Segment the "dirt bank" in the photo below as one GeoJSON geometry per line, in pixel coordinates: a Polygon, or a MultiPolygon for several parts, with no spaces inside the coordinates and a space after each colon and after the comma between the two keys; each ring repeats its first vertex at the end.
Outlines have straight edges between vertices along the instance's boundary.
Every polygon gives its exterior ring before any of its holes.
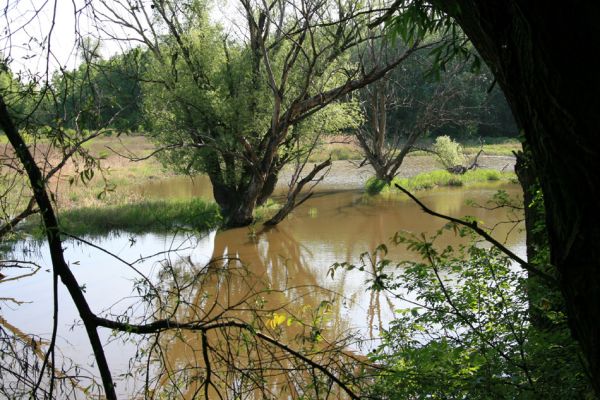
{"type": "MultiPolygon", "coordinates": [[[[323,181],[319,185],[319,190],[330,189],[348,189],[363,188],[367,180],[375,173],[370,165],[359,167],[361,161],[333,161],[332,167],[323,181]]],[[[400,169],[399,177],[410,177],[421,173],[441,169],[441,167],[432,156],[408,156],[400,169]]],[[[482,155],[479,159],[480,168],[501,170],[506,171],[514,171],[515,158],[511,156],[490,156],[482,155]]],[[[292,171],[292,166],[284,169],[280,175],[278,187],[283,188],[289,183],[292,171]]],[[[306,171],[310,171],[312,164],[306,166],[306,171]]]]}

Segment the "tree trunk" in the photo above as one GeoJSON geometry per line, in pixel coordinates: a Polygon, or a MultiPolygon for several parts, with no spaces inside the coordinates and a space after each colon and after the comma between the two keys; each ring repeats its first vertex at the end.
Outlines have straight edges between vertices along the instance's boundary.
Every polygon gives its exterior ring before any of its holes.
{"type": "MultiPolygon", "coordinates": [[[[263,190],[263,185],[260,185],[260,179],[253,176],[245,180],[250,182],[246,185],[240,185],[236,187],[226,182],[224,182],[220,173],[211,172],[208,173],[213,189],[213,196],[225,220],[225,225],[229,227],[234,227],[245,226],[251,224],[253,220],[253,213],[257,203],[258,194],[263,190]]],[[[246,179],[241,179],[242,182],[246,179]]]]}
{"type": "MultiPolygon", "coordinates": [[[[312,196],[313,192],[309,192],[301,201],[297,201],[297,197],[305,186],[311,182],[313,182],[317,174],[324,169],[331,166],[331,157],[325,161],[319,164],[314,166],[313,170],[304,178],[294,184],[294,188],[288,194],[286,202],[276,214],[272,218],[265,222],[265,226],[273,226],[279,223],[295,208],[312,196]]],[[[316,180],[322,180],[322,177],[316,180]]]]}
{"type": "Polygon", "coordinates": [[[225,225],[230,228],[241,227],[250,225],[254,221],[253,212],[255,208],[255,204],[248,203],[246,202],[242,202],[227,215],[225,225]]]}
{"type": "Polygon", "coordinates": [[[229,208],[224,213],[226,227],[240,227],[250,225],[254,220],[253,212],[257,205],[257,202],[264,186],[264,182],[259,176],[253,175],[248,184],[237,188],[233,197],[229,204],[229,208]]]}
{"type": "Polygon", "coordinates": [[[390,184],[393,179],[393,175],[392,177],[388,172],[388,168],[385,166],[378,163],[375,164],[371,163],[371,165],[375,171],[375,175],[377,179],[384,182],[388,185],[390,184]]]}
{"type": "Polygon", "coordinates": [[[507,98],[519,125],[523,128],[544,195],[552,265],[556,265],[559,275],[559,283],[567,305],[570,327],[573,335],[581,344],[596,393],[600,395],[600,245],[600,214],[598,207],[600,184],[597,173],[600,169],[600,142],[597,136],[600,125],[600,81],[598,74],[600,63],[590,52],[600,48],[600,25],[597,18],[600,13],[600,3],[579,1],[565,5],[523,0],[491,1],[487,0],[457,0],[437,3],[457,20],[495,75],[507,98]]]}
{"type": "MultiPolygon", "coordinates": [[[[525,220],[526,244],[527,261],[546,273],[552,274],[551,268],[544,256],[544,250],[548,245],[545,227],[545,216],[542,205],[534,203],[536,192],[539,188],[539,183],[532,164],[530,154],[526,151],[516,154],[517,158],[515,169],[519,182],[523,190],[523,201],[525,220]]],[[[529,301],[529,314],[532,325],[540,331],[549,329],[553,324],[545,317],[545,313],[540,309],[540,303],[543,299],[554,298],[550,292],[556,292],[555,288],[548,287],[547,283],[533,274],[528,273],[527,284],[527,293],[529,301]]],[[[552,304],[553,309],[560,307],[564,312],[564,304],[552,304]]]]}
{"type": "Polygon", "coordinates": [[[263,205],[273,192],[275,188],[278,181],[278,176],[279,170],[275,171],[271,171],[268,175],[261,191],[261,193],[257,201],[257,206],[263,205]]]}

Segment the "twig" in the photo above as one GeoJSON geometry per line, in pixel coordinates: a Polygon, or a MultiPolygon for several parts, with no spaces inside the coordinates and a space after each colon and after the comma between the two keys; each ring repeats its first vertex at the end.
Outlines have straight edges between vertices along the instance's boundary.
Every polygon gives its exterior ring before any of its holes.
{"type": "Polygon", "coordinates": [[[441,218],[459,225],[461,225],[471,229],[493,245],[510,258],[518,263],[527,271],[538,276],[556,287],[557,283],[555,278],[536,268],[526,261],[521,258],[495,239],[484,230],[478,226],[476,221],[470,222],[442,214],[441,214],[430,209],[411,193],[399,185],[395,184],[396,187],[419,205],[424,212],[433,216],[441,218]]]}

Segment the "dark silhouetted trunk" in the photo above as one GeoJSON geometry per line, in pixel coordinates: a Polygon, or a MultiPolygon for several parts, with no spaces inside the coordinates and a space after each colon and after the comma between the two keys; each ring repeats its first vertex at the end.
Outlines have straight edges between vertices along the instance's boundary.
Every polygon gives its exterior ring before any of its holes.
{"type": "MultiPolygon", "coordinates": [[[[523,198],[526,238],[526,250],[528,262],[534,265],[539,269],[549,274],[554,275],[546,253],[548,245],[547,234],[545,228],[545,215],[541,198],[536,202],[536,193],[539,189],[539,182],[534,170],[529,152],[518,152],[515,168],[516,173],[523,191],[523,198]]],[[[539,330],[549,330],[554,324],[546,318],[546,313],[540,307],[542,301],[547,302],[550,297],[555,301],[550,306],[553,310],[560,308],[564,312],[564,304],[553,296],[556,292],[556,288],[549,287],[547,283],[534,274],[528,273],[527,286],[527,293],[529,300],[529,314],[532,325],[539,330]]],[[[545,308],[549,304],[544,304],[545,308]]]]}
{"type": "Polygon", "coordinates": [[[523,129],[545,200],[547,228],[551,253],[551,262],[558,270],[559,282],[567,307],[570,327],[573,335],[581,344],[596,393],[600,395],[600,213],[598,209],[600,194],[600,141],[597,136],[600,125],[600,80],[598,76],[600,62],[590,52],[600,47],[600,2],[578,1],[567,6],[552,3],[523,0],[492,1],[488,0],[456,0],[449,2],[435,2],[458,21],[496,77],[506,96],[518,123],[523,129]]]}
{"type": "MultiPolygon", "coordinates": [[[[101,375],[106,399],[117,399],[114,384],[98,332],[98,324],[95,316],[91,310],[80,286],[64,258],[58,223],[50,197],[46,189],[46,182],[25,142],[19,133],[10,116],[3,97],[0,94],[0,128],[6,135],[12,147],[23,166],[31,185],[34,197],[40,211],[44,226],[52,263],[55,282],[59,277],[67,289],[75,305],[82,320],[95,357],[96,363],[101,375]]],[[[35,392],[30,394],[35,398],[35,392]]],[[[44,370],[39,373],[46,373],[44,370]]],[[[58,304],[53,305],[57,308],[58,304]]]]}

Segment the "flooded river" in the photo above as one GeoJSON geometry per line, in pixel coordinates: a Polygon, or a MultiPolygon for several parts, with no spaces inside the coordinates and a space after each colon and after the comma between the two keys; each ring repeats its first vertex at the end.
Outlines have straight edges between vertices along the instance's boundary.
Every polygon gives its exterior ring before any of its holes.
{"type": "MultiPolygon", "coordinates": [[[[109,316],[125,314],[132,321],[140,321],[155,312],[156,302],[146,303],[140,298],[150,290],[141,283],[141,273],[163,293],[177,292],[186,298],[187,306],[164,305],[158,316],[173,315],[180,319],[200,318],[209,319],[217,315],[241,320],[252,318],[247,309],[251,302],[255,307],[260,298],[263,318],[273,318],[272,327],[277,327],[277,316],[298,318],[317,312],[326,301],[328,319],[325,325],[331,337],[353,332],[367,339],[375,338],[393,317],[393,309],[402,306],[395,300],[367,291],[365,283],[370,271],[337,271],[333,279],[327,273],[334,262],[358,263],[361,253],[373,251],[381,243],[389,244],[388,258],[397,261],[416,258],[404,248],[390,245],[390,238],[398,231],[432,234],[444,224],[442,220],[426,215],[408,199],[367,198],[360,190],[339,190],[324,188],[296,210],[290,217],[273,229],[265,230],[258,226],[206,233],[202,238],[184,234],[147,234],[132,236],[124,232],[90,240],[104,251],[84,243],[67,242],[65,254],[94,312],[109,316]],[[211,276],[203,266],[215,259],[235,259],[235,267],[225,261],[216,262],[210,267],[218,271],[211,276]],[[236,277],[227,278],[219,272],[226,268],[236,277]],[[193,285],[181,284],[194,275],[193,285]],[[119,258],[133,265],[127,266],[119,258]]],[[[32,260],[41,267],[32,275],[17,279],[19,274],[25,275],[29,270],[13,271],[0,285],[1,298],[0,323],[15,334],[50,337],[52,326],[52,273],[47,247],[23,242],[12,252],[15,258],[32,260]]],[[[518,196],[520,192],[515,184],[472,188],[447,188],[417,193],[423,202],[436,211],[458,217],[470,215],[491,228],[507,218],[505,210],[487,210],[466,205],[469,199],[483,205],[499,188],[518,196]]],[[[87,339],[66,291],[61,288],[59,294],[58,348],[64,356],[94,372],[93,360],[87,339]]],[[[102,330],[108,359],[115,375],[129,370],[129,361],[140,349],[139,344],[116,339],[107,330],[102,330]]],[[[144,188],[154,197],[207,196],[206,185],[191,185],[174,180],[144,188]]],[[[172,367],[190,362],[198,349],[189,343],[199,340],[197,336],[185,336],[186,340],[170,341],[163,363],[172,367]]],[[[500,224],[493,234],[519,255],[524,255],[524,233],[510,224],[500,224]]],[[[142,383],[134,377],[120,377],[117,390],[123,394],[135,393],[142,383]]],[[[456,245],[460,240],[448,234],[440,245],[456,245]]],[[[158,378],[156,385],[165,385],[158,378]]]]}

